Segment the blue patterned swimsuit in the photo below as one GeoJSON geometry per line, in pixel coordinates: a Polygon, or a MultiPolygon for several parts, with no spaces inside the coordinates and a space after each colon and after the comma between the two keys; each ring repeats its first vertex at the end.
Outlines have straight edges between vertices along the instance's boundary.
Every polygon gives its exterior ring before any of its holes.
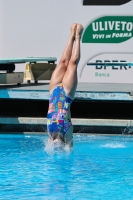
{"type": "Polygon", "coordinates": [[[47,126],[48,134],[49,132],[51,136],[53,132],[54,133],[60,133],[64,136],[67,131],[72,124],[70,119],[69,118],[68,113],[71,102],[72,104],[72,99],[66,96],[66,94],[63,87],[62,83],[56,87],[50,96],[48,112],[47,117],[47,126]]]}

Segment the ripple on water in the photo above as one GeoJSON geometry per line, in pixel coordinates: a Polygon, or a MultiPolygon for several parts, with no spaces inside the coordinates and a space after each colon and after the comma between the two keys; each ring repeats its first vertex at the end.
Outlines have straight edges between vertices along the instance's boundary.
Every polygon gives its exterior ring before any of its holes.
{"type": "Polygon", "coordinates": [[[126,145],[123,143],[115,142],[111,142],[113,143],[107,143],[103,145],[101,145],[101,147],[106,148],[126,148],[126,145]]]}
{"type": "Polygon", "coordinates": [[[0,199],[4,200],[13,199],[53,199],[92,199],[96,200],[101,199],[127,199],[125,200],[132,199],[133,195],[133,175],[132,171],[133,167],[133,138],[125,136],[111,136],[81,135],[79,134],[74,136],[74,146],[71,151],[68,146],[63,146],[63,149],[59,144],[56,146],[47,143],[48,137],[29,137],[4,139],[0,140],[0,199]]]}

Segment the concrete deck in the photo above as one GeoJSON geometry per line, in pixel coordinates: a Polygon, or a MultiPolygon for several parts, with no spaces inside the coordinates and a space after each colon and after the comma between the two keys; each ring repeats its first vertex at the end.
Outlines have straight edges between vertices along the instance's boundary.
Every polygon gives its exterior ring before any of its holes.
{"type": "MultiPolygon", "coordinates": [[[[121,134],[128,134],[132,135],[133,134],[133,130],[132,128],[133,124],[133,120],[123,120],[103,119],[78,119],[72,118],[72,122],[74,127],[74,133],[78,133],[79,134],[83,133],[92,134],[121,134]]],[[[26,131],[29,134],[42,134],[47,133],[46,118],[42,118],[22,117],[0,117],[0,136],[2,133],[4,137],[5,134],[15,134],[19,135],[20,133],[24,135],[26,131]]]]}
{"type": "MultiPolygon", "coordinates": [[[[75,127],[76,125],[81,126],[104,126],[121,127],[129,127],[133,126],[133,120],[122,120],[106,119],[80,119],[72,118],[72,123],[75,127]]],[[[47,125],[47,119],[45,118],[40,118],[24,117],[0,117],[0,124],[9,125],[9,124],[16,125],[47,125]]]]}
{"type": "MultiPolygon", "coordinates": [[[[103,83],[81,83],[81,81],[78,85],[75,96],[75,99],[82,100],[108,100],[129,101],[133,101],[133,84],[107,83],[109,84],[103,83]]],[[[0,85],[0,98],[13,99],[33,99],[48,100],[49,98],[49,83],[48,81],[44,83],[36,83],[38,84],[32,83],[29,84],[25,83],[21,84],[23,85],[18,86],[14,84],[15,85],[0,85]]]]}

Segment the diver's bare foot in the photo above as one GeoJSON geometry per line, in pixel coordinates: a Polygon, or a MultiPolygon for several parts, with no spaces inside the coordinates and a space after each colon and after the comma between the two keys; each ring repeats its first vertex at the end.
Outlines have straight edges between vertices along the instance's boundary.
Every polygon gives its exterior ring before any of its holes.
{"type": "Polygon", "coordinates": [[[75,37],[77,25],[76,23],[73,23],[70,29],[71,31],[71,35],[74,39],[75,37]]]}
{"type": "Polygon", "coordinates": [[[76,38],[81,38],[82,33],[84,28],[83,28],[82,24],[77,24],[75,38],[78,39],[76,38]]]}

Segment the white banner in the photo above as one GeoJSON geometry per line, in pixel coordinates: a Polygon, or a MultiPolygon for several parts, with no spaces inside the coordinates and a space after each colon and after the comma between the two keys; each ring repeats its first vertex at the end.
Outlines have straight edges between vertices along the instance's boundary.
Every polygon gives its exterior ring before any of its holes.
{"type": "MultiPolygon", "coordinates": [[[[0,58],[37,57],[57,57],[57,65],[61,57],[69,37],[70,33],[70,26],[75,22],[83,24],[84,29],[81,41],[81,58],[78,67],[78,76],[79,82],[114,82],[133,83],[132,72],[133,68],[121,68],[115,69],[112,67],[102,68],[96,69],[96,67],[87,66],[87,62],[99,60],[103,62],[106,60],[119,60],[133,61],[133,0],[111,0],[107,1],[99,0],[69,0],[65,1],[59,0],[25,0],[21,1],[15,0],[0,0],[0,28],[1,26],[0,35],[0,58]]],[[[24,70],[24,65],[20,64],[15,70],[20,72],[24,70]]]]}
{"type": "Polygon", "coordinates": [[[101,66],[100,63],[111,62],[111,63],[114,62],[128,62],[132,61],[133,63],[133,52],[132,54],[120,53],[122,54],[114,53],[116,54],[106,53],[105,54],[101,54],[89,60],[88,61],[81,71],[81,75],[80,80],[83,82],[91,82],[110,83],[133,83],[133,66],[131,67],[130,65],[129,67],[122,65],[124,66],[113,66],[115,65],[109,66],[101,66]],[[99,63],[99,65],[91,66],[87,65],[87,63],[99,63]]]}

